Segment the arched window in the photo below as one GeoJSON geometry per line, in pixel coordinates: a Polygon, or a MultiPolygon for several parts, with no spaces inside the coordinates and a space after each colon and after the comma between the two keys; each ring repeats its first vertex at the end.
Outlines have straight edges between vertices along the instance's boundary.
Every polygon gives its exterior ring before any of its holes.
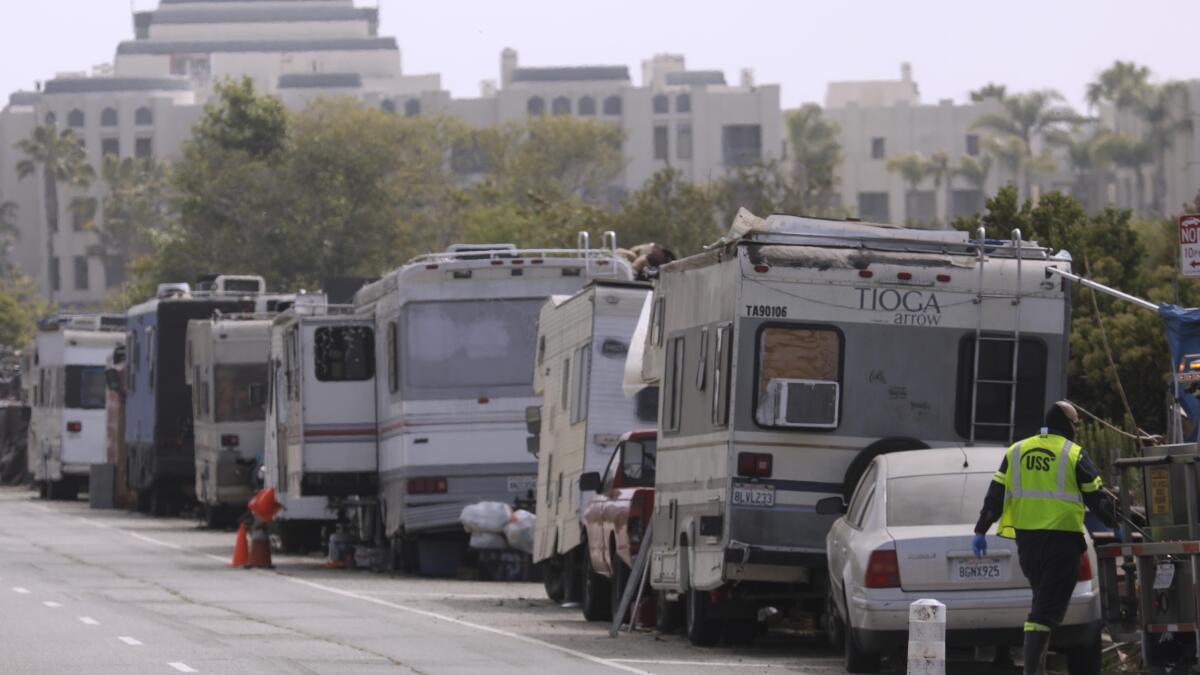
{"type": "Polygon", "coordinates": [[[101,114],[101,126],[107,127],[116,126],[118,125],[118,114],[115,108],[105,108],[101,114]]]}
{"type": "Polygon", "coordinates": [[[543,115],[545,112],[545,100],[536,96],[529,99],[527,103],[527,113],[530,115],[543,115]]]}
{"type": "Polygon", "coordinates": [[[85,115],[81,110],[75,109],[68,114],[68,127],[76,129],[84,128],[85,124],[85,115]]]}
{"type": "Polygon", "coordinates": [[[669,113],[670,109],[669,99],[667,95],[663,94],[658,94],[653,97],[653,112],[656,114],[664,114],[669,113]]]}
{"type": "Polygon", "coordinates": [[[567,115],[571,113],[571,104],[570,99],[564,96],[560,96],[555,98],[552,103],[552,112],[556,115],[567,115]]]}
{"type": "Polygon", "coordinates": [[[421,103],[419,99],[410,99],[405,102],[405,117],[414,117],[421,114],[421,103]]]}
{"type": "Polygon", "coordinates": [[[384,99],[381,104],[381,109],[385,112],[394,114],[396,111],[396,105],[394,101],[390,99],[384,99]]]}
{"type": "Polygon", "coordinates": [[[691,106],[690,95],[686,93],[681,93],[676,98],[676,113],[689,113],[691,110],[691,106]]]}
{"type": "Polygon", "coordinates": [[[622,114],[622,99],[618,96],[615,95],[605,98],[603,105],[603,113],[606,115],[618,115],[622,114]]]}
{"type": "Polygon", "coordinates": [[[51,111],[52,112],[47,112],[44,118],[44,123],[48,125],[56,125],[56,117],[55,113],[51,111]]]}
{"type": "Polygon", "coordinates": [[[590,96],[584,96],[578,101],[577,108],[577,114],[581,116],[594,116],[596,113],[596,102],[594,98],[590,96]]]}
{"type": "Polygon", "coordinates": [[[154,120],[153,111],[148,107],[140,107],[135,112],[135,123],[139,126],[148,126],[153,124],[154,120]]]}

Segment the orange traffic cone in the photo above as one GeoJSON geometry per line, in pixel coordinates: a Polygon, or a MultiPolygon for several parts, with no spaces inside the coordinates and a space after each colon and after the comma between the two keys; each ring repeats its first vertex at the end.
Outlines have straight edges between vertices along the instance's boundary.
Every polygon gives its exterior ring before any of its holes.
{"type": "Polygon", "coordinates": [[[231,566],[240,567],[247,564],[248,554],[246,523],[242,523],[239,527],[237,534],[231,566]]]}
{"type": "Polygon", "coordinates": [[[250,542],[250,550],[248,559],[242,567],[246,568],[260,567],[267,568],[274,568],[271,558],[270,543],[264,523],[256,522],[251,531],[250,542]]]}

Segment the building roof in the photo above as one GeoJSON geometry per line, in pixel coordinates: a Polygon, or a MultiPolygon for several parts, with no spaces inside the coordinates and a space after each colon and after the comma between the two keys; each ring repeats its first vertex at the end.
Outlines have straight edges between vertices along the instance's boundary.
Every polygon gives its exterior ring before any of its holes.
{"type": "Polygon", "coordinates": [[[358,8],[351,6],[324,6],[284,5],[262,7],[242,6],[207,9],[186,8],[159,10],[152,13],[151,24],[201,24],[224,23],[276,22],[303,22],[371,20],[377,16],[377,8],[358,8]]]}
{"type": "Polygon", "coordinates": [[[27,106],[36,105],[40,100],[41,94],[37,92],[23,91],[16,91],[9,96],[9,105],[20,106],[27,106]]]}
{"type": "Polygon", "coordinates": [[[185,78],[173,78],[94,77],[90,78],[63,78],[46,81],[44,93],[53,94],[107,92],[136,91],[186,91],[192,88],[191,82],[185,78]]]}
{"type": "Polygon", "coordinates": [[[595,81],[623,81],[628,82],[630,78],[629,71],[626,66],[582,66],[576,67],[518,68],[513,72],[512,82],[572,82],[595,81]]]}
{"type": "Polygon", "coordinates": [[[360,88],[362,84],[361,76],[356,73],[302,73],[300,74],[289,74],[281,75],[278,82],[279,88],[284,89],[315,88],[360,88]]]}
{"type": "Polygon", "coordinates": [[[725,85],[726,81],[724,73],[720,71],[708,70],[703,71],[694,71],[672,72],[666,73],[665,79],[666,85],[700,86],[707,85],[725,85]]]}
{"type": "Polygon", "coordinates": [[[394,37],[378,38],[255,40],[205,41],[160,41],[148,40],[126,41],[118,44],[117,55],[160,54],[164,55],[218,53],[305,52],[328,51],[376,51],[381,50],[398,51],[398,46],[394,37]]]}

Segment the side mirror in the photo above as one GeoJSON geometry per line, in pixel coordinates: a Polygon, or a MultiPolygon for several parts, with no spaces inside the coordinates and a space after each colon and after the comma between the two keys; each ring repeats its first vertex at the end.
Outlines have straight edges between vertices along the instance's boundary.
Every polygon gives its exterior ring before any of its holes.
{"type": "Polygon", "coordinates": [[[536,437],[540,435],[542,419],[542,410],[541,406],[528,406],[525,411],[525,416],[527,428],[527,432],[532,436],[536,437]]]}
{"type": "Polygon", "coordinates": [[[822,515],[844,515],[847,511],[847,505],[841,496],[822,498],[816,503],[815,508],[817,514],[822,515]]]}
{"type": "Polygon", "coordinates": [[[581,492],[600,492],[602,488],[601,475],[597,472],[588,472],[582,474],[579,479],[579,487],[581,492]]]}
{"type": "Polygon", "coordinates": [[[527,451],[535,457],[538,457],[540,450],[540,437],[532,435],[526,438],[527,451]]]}
{"type": "Polygon", "coordinates": [[[118,370],[114,368],[107,368],[105,372],[106,385],[108,389],[114,392],[121,393],[123,389],[123,382],[120,374],[118,370]]]}

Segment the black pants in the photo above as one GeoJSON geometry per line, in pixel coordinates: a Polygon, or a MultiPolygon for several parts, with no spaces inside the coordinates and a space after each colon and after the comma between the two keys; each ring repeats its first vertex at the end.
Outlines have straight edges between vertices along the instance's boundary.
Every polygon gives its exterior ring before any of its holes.
{"type": "Polygon", "coordinates": [[[1077,582],[1081,555],[1087,548],[1082,534],[1056,531],[1018,531],[1016,539],[1021,570],[1030,582],[1034,599],[1027,621],[1050,627],[1057,627],[1062,621],[1068,608],[1071,596],[1077,582]]]}

